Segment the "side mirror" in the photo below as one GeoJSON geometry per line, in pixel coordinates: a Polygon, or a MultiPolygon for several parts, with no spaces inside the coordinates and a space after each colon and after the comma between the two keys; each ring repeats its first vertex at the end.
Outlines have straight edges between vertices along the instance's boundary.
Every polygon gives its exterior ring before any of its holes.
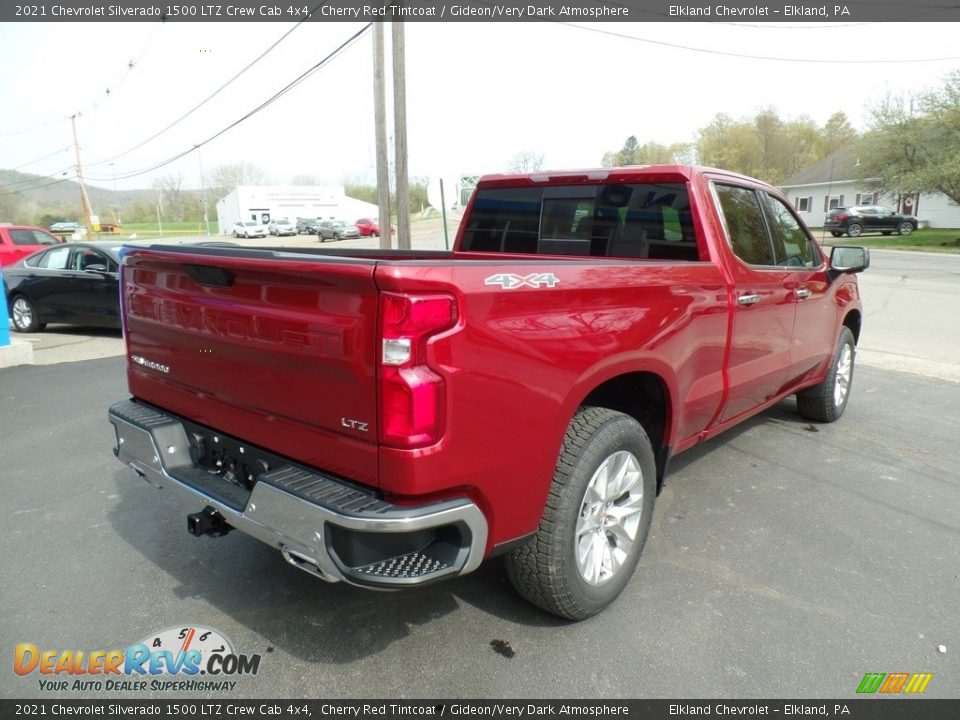
{"type": "Polygon", "coordinates": [[[844,273],[859,273],[870,267],[870,256],[869,251],[866,247],[856,246],[836,246],[831,249],[829,273],[832,279],[844,273]]]}

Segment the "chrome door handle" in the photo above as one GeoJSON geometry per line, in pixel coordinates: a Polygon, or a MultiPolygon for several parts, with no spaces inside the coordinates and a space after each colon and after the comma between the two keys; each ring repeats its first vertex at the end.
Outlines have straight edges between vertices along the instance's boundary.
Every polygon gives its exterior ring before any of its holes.
{"type": "Polygon", "coordinates": [[[760,296],[757,294],[746,294],[738,296],[737,300],[739,304],[744,305],[752,305],[758,303],[760,300],[760,296]]]}
{"type": "Polygon", "coordinates": [[[801,300],[809,298],[811,294],[810,290],[806,288],[797,288],[795,292],[796,297],[801,300]]]}

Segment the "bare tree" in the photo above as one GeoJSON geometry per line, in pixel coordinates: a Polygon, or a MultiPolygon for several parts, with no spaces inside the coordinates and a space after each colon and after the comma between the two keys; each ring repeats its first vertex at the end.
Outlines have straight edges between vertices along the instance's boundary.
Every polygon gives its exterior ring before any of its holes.
{"type": "Polygon", "coordinates": [[[158,191],[158,199],[157,203],[164,216],[173,221],[181,221],[183,217],[182,174],[162,176],[153,180],[152,187],[158,191]]]}
{"type": "Polygon", "coordinates": [[[320,181],[316,175],[306,173],[308,174],[300,174],[294,175],[291,179],[291,184],[298,186],[312,186],[319,185],[320,181]]]}
{"type": "Polygon", "coordinates": [[[233,191],[238,185],[255,185],[267,183],[267,175],[261,168],[245,161],[236,163],[221,165],[213,168],[210,174],[210,189],[217,199],[233,191]]]}
{"type": "Polygon", "coordinates": [[[511,160],[509,164],[509,169],[513,172],[525,173],[538,171],[542,169],[544,158],[544,154],[529,150],[516,153],[511,160]]]}

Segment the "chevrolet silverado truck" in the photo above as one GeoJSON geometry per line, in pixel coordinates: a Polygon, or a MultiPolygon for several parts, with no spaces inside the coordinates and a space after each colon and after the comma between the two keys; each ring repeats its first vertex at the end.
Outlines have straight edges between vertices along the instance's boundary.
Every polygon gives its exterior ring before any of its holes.
{"type": "Polygon", "coordinates": [[[698,167],[658,166],[483,177],[471,197],[452,251],[173,247],[127,248],[120,274],[130,397],[108,410],[116,435],[115,455],[150,482],[185,495],[190,533],[216,536],[236,528],[278,549],[287,562],[324,580],[380,589],[400,589],[469,573],[491,556],[504,555],[508,575],[521,595],[552,613],[575,620],[594,615],[617,597],[635,571],[670,458],[795,394],[799,414],[822,423],[839,419],[849,400],[862,311],[856,276],[870,264],[865,248],[836,247],[828,257],[778,190],[748,177],[698,167]]]}

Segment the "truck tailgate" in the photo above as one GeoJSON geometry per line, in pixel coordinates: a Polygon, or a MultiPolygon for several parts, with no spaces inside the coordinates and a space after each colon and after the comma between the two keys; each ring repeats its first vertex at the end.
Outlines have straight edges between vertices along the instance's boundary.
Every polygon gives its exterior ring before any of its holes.
{"type": "Polygon", "coordinates": [[[129,387],[134,397],[292,459],[373,486],[377,485],[376,327],[377,293],[373,278],[375,261],[348,258],[311,258],[278,252],[211,248],[154,250],[138,248],[126,251],[122,276],[129,387]]]}

